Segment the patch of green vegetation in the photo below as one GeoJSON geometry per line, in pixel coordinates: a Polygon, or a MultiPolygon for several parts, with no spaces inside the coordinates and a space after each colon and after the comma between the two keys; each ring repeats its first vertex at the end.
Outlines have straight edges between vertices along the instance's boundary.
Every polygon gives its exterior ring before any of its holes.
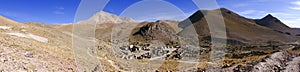
{"type": "Polygon", "coordinates": [[[259,56],[268,54],[270,54],[263,51],[250,51],[252,52],[244,53],[236,53],[230,54],[226,54],[225,57],[232,58],[242,58],[252,56],[259,56]]]}
{"type": "Polygon", "coordinates": [[[30,47],[24,47],[23,49],[26,51],[31,51],[36,50],[34,48],[30,47]]]}
{"type": "Polygon", "coordinates": [[[300,46],[296,46],[291,50],[300,50],[300,46]]]}

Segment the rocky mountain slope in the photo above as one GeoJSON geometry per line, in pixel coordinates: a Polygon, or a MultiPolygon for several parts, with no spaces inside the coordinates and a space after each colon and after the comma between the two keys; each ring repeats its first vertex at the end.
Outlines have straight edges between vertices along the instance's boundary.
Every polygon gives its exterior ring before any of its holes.
{"type": "Polygon", "coordinates": [[[272,29],[278,32],[293,36],[296,36],[298,32],[299,34],[300,32],[296,30],[289,27],[283,23],[278,19],[270,14],[268,14],[268,15],[261,19],[257,20],[256,19],[257,24],[262,25],[260,26],[264,26],[272,29]]]}
{"type": "Polygon", "coordinates": [[[20,24],[18,22],[11,20],[2,16],[0,16],[0,22],[1,20],[0,25],[7,25],[12,26],[10,25],[15,25],[20,24]]]}
{"type": "MultiPolygon", "coordinates": [[[[237,14],[231,11],[224,8],[220,8],[222,9],[219,9],[222,13],[226,28],[227,35],[229,40],[233,40],[238,41],[243,43],[252,44],[259,44],[266,43],[271,41],[287,43],[285,42],[295,42],[300,39],[294,36],[293,35],[297,33],[295,31],[291,32],[292,35],[286,33],[279,32],[278,30],[286,29],[287,30],[292,31],[291,28],[290,28],[286,26],[281,22],[275,18],[270,15],[258,21],[257,22],[251,19],[248,19],[237,14]],[[266,27],[266,26],[262,24],[266,24],[269,23],[271,27],[266,27]],[[272,27],[282,27],[277,29],[273,28],[272,27]],[[269,18],[271,18],[271,20],[265,20],[269,18]],[[277,22],[281,24],[273,24],[277,22]],[[281,26],[276,26],[278,25],[283,25],[281,26]],[[269,22],[264,22],[264,21],[268,21],[269,22]]],[[[179,24],[180,27],[183,27],[183,29],[192,29],[187,27],[195,27],[198,34],[200,38],[208,36],[210,36],[210,33],[208,25],[204,16],[207,13],[205,12],[216,11],[214,10],[199,10],[190,17],[184,21],[179,24]]]]}
{"type": "Polygon", "coordinates": [[[66,34],[48,27],[47,25],[39,23],[18,23],[16,22],[3,17],[1,17],[0,23],[1,28],[0,29],[0,62],[1,60],[0,67],[0,71],[8,72],[15,71],[70,71],[75,70],[75,67],[73,55],[71,47],[71,35],[66,34]],[[5,27],[7,28],[2,28],[5,27]]]}
{"type": "MultiPolygon", "coordinates": [[[[299,55],[300,49],[297,43],[299,39],[297,36],[298,32],[282,23],[279,19],[269,15],[261,19],[249,19],[241,16],[225,8],[214,10],[199,10],[187,19],[183,21],[160,20],[155,22],[137,22],[129,18],[121,17],[102,11],[97,13],[90,18],[73,24],[55,25],[51,25],[33,22],[19,23],[1,16],[0,17],[0,71],[69,71],[76,71],[76,65],[72,45],[72,38],[75,24],[95,24],[95,38],[95,42],[96,51],[98,55],[97,60],[99,63],[90,71],[97,71],[112,72],[119,71],[123,72],[128,71],[195,71],[211,71],[211,65],[220,66],[221,71],[229,72],[242,71],[253,71],[257,72],[270,71],[299,71],[299,55]],[[226,47],[226,54],[223,63],[216,63],[210,62],[210,54],[213,49],[212,48],[210,40],[210,31],[205,16],[209,12],[216,12],[217,10],[221,11],[226,27],[228,45],[226,47]],[[196,39],[190,38],[188,34],[196,35],[196,39]],[[198,43],[198,39],[200,44],[194,44],[190,41],[195,41],[198,43]],[[197,32],[190,32],[192,28],[197,32]]],[[[220,17],[212,15],[214,19],[219,19],[220,17]]]]}

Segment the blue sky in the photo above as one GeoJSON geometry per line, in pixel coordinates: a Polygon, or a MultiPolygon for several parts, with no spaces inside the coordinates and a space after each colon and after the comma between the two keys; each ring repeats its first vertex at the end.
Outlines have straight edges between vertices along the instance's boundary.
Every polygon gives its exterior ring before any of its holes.
{"type": "Polygon", "coordinates": [[[0,0],[0,15],[2,15],[6,17],[14,20],[20,22],[33,22],[52,23],[69,23],[73,21],[73,18],[75,14],[77,7],[80,2],[79,0],[0,0]]]}
{"type": "MultiPolygon", "coordinates": [[[[19,22],[40,22],[49,24],[60,23],[71,23],[74,21],[74,17],[76,13],[77,8],[80,4],[80,0],[0,0],[0,15],[1,15],[19,22]]],[[[148,20],[165,19],[180,20],[184,19],[199,9],[193,2],[192,0],[164,0],[163,2],[158,0],[144,0],[146,1],[138,0],[110,0],[104,9],[104,11],[118,15],[127,17],[131,17],[139,21],[148,20]]],[[[271,14],[278,18],[289,26],[292,27],[300,27],[300,0],[217,0],[218,5],[238,13],[239,14],[248,18],[262,18],[267,14],[271,14]]]]}

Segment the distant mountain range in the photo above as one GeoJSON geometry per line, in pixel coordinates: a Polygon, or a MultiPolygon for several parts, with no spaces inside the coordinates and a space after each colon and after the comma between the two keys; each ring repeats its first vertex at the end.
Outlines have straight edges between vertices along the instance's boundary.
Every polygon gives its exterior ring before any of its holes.
{"type": "MultiPolygon", "coordinates": [[[[290,43],[294,43],[298,41],[300,38],[300,31],[289,27],[283,23],[278,19],[270,14],[269,14],[261,19],[249,19],[245,17],[241,16],[236,13],[229,10],[225,8],[219,8],[221,9],[211,10],[200,10],[191,15],[189,18],[183,21],[163,21],[166,22],[173,22],[173,24],[168,24],[173,27],[177,27],[175,30],[179,32],[183,32],[186,27],[190,26],[190,24],[185,24],[190,21],[195,27],[198,34],[200,38],[210,36],[210,32],[206,20],[204,16],[205,12],[212,11],[220,10],[222,14],[224,21],[226,25],[226,30],[228,38],[231,42],[231,40],[237,41],[248,44],[260,44],[270,42],[290,43]],[[183,29],[183,31],[180,30],[183,29]]],[[[105,12],[102,11],[97,13],[89,19],[78,23],[91,23],[91,22],[99,24],[103,24],[107,26],[111,24],[119,24],[121,23],[126,24],[135,23],[139,23],[130,18],[118,17],[115,15],[105,12]],[[98,21],[100,22],[95,22],[98,21]]],[[[97,30],[101,33],[106,33],[104,32],[100,32],[103,30],[99,29],[97,30]]],[[[103,31],[107,31],[107,28],[106,30],[103,31]]],[[[144,23],[146,22],[141,22],[144,23]]],[[[147,22],[150,23],[152,22],[147,22]]]]}
{"type": "MultiPolygon", "coordinates": [[[[300,34],[300,31],[294,29],[289,27],[284,24],[278,19],[269,14],[265,17],[261,19],[256,19],[256,20],[243,17],[229,10],[224,8],[219,8],[221,9],[215,9],[221,11],[222,13],[226,28],[228,39],[232,40],[236,40],[244,43],[253,44],[261,44],[273,41],[277,42],[286,43],[292,43],[296,42],[300,39],[299,38],[296,34],[300,34]]],[[[195,27],[199,36],[205,37],[206,36],[210,36],[210,34],[206,20],[204,16],[206,11],[207,12],[209,11],[207,10],[199,10],[186,20],[180,23],[179,25],[183,28],[188,27],[186,23],[189,23],[186,21],[191,21],[195,27]]],[[[216,11],[215,10],[211,10],[214,11],[216,11]]]]}
{"type": "MultiPolygon", "coordinates": [[[[221,11],[223,18],[226,25],[226,30],[228,38],[232,40],[236,40],[245,43],[256,43],[272,41],[283,42],[296,42],[299,40],[300,36],[300,32],[298,29],[289,27],[283,23],[278,19],[270,14],[269,14],[261,19],[249,19],[245,17],[243,17],[229,10],[224,8],[216,9],[221,11]]],[[[207,23],[204,16],[206,14],[202,12],[208,12],[209,10],[200,10],[191,15],[189,18],[185,20],[180,22],[178,21],[164,21],[167,22],[172,22],[171,26],[173,27],[177,27],[176,31],[179,32],[182,28],[183,30],[187,27],[191,25],[189,24],[185,24],[189,21],[193,22],[192,23],[196,28],[197,32],[200,38],[201,37],[210,36],[210,34],[207,23]],[[180,23],[176,26],[177,24],[175,23],[180,23]]],[[[94,15],[90,18],[89,19],[78,22],[79,23],[95,23],[101,27],[96,29],[100,31],[101,31],[101,28],[106,28],[112,24],[119,24],[140,23],[131,19],[131,18],[119,17],[113,14],[108,13],[103,11],[100,11],[94,15]]],[[[71,32],[72,28],[72,24],[66,25],[61,25],[57,24],[55,25],[49,25],[54,28],[63,30],[71,32]]],[[[5,19],[5,21],[9,22],[12,24],[16,24],[18,23],[8,19],[7,19],[1,16],[0,19],[5,19]]],[[[0,23],[3,24],[10,24],[8,23],[0,23]]],[[[102,33],[106,33],[104,32],[99,32],[102,33]]],[[[3,22],[4,20],[0,21],[3,22]]],[[[107,29],[106,30],[103,31],[107,31],[107,29]]]]}
{"type": "MultiPolygon", "coordinates": [[[[75,71],[76,65],[72,45],[72,38],[74,30],[74,25],[79,24],[95,24],[95,39],[97,50],[101,64],[98,64],[93,70],[98,71],[100,70],[99,66],[103,66],[102,71],[123,71],[138,68],[128,67],[123,65],[123,59],[145,59],[154,60],[158,58],[169,59],[174,59],[178,60],[188,58],[184,56],[195,56],[188,54],[183,54],[185,49],[191,52],[201,50],[201,54],[209,53],[211,45],[210,42],[211,33],[205,16],[209,12],[214,12],[221,11],[222,17],[212,15],[214,20],[222,18],[224,19],[228,45],[233,46],[232,48],[238,48],[243,47],[249,49],[255,49],[256,46],[266,46],[264,47],[272,46],[273,50],[268,50],[271,52],[263,52],[255,50],[257,52],[251,52],[251,50],[242,52],[234,49],[227,52],[233,56],[246,56],[250,53],[249,57],[257,54],[263,56],[267,56],[267,54],[271,54],[277,51],[274,47],[282,49],[289,48],[292,44],[299,44],[300,36],[300,29],[295,28],[291,28],[286,25],[277,18],[269,14],[260,19],[249,19],[225,8],[219,8],[221,9],[209,10],[199,10],[183,21],[161,20],[154,22],[138,22],[130,18],[122,17],[102,11],[95,14],[86,20],[83,20],[73,24],[47,24],[32,22],[20,23],[1,16],[0,17],[0,71],[75,71]],[[190,29],[194,29],[200,44],[204,49],[194,48],[188,45],[183,45],[185,41],[189,41],[190,40],[181,41],[188,38],[183,38],[178,35],[189,35],[190,29]],[[163,48],[161,49],[167,53],[162,52],[162,54],[154,54],[150,52],[156,48],[163,48]],[[112,58],[108,56],[120,57],[118,58],[112,58]],[[278,45],[285,45],[282,48],[278,45]],[[109,51],[114,48],[114,52],[109,51]]],[[[164,70],[165,66],[158,69],[164,70]]],[[[133,64],[131,65],[139,66],[139,64],[133,64]]],[[[171,64],[178,65],[178,62],[171,64]]],[[[234,62],[232,67],[236,66],[234,62]]],[[[164,65],[168,67],[173,65],[164,65]]],[[[171,71],[173,67],[169,67],[171,71]]],[[[265,58],[261,57],[258,60],[265,58]]],[[[229,55],[228,58],[232,58],[229,55]]],[[[270,59],[274,59],[272,56],[270,59]]],[[[293,46],[294,48],[298,46],[293,46]]]]}

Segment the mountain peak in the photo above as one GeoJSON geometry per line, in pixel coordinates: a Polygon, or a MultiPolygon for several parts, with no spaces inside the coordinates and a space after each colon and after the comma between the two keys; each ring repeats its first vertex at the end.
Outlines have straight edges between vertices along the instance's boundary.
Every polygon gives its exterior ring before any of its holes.
{"type": "Polygon", "coordinates": [[[221,11],[231,11],[228,9],[224,8],[220,8],[221,11]]]}
{"type": "Polygon", "coordinates": [[[270,14],[266,15],[263,19],[269,19],[269,18],[273,19],[277,19],[277,18],[270,14]]]}
{"type": "Polygon", "coordinates": [[[182,28],[189,26],[192,22],[193,23],[197,22],[204,18],[205,14],[206,14],[211,11],[219,11],[220,10],[224,17],[224,15],[236,16],[240,16],[238,14],[234,13],[235,12],[228,10],[230,9],[222,8],[217,8],[219,9],[209,10],[199,10],[194,13],[188,18],[185,20],[181,22],[182,23],[178,25],[182,28]]]}
{"type": "Polygon", "coordinates": [[[126,23],[137,22],[133,20],[134,19],[123,17],[121,17],[114,14],[109,13],[104,11],[99,11],[101,12],[98,12],[91,17],[90,19],[83,21],[79,22],[82,23],[82,22],[85,23],[85,22],[92,23],[102,24],[105,23],[114,23],[112,24],[126,23]]]}
{"type": "Polygon", "coordinates": [[[117,16],[115,15],[104,11],[100,11],[95,14],[106,15],[112,15],[117,16]]]}
{"type": "Polygon", "coordinates": [[[98,17],[100,21],[104,22],[102,23],[107,23],[105,22],[110,23],[124,23],[135,22],[133,19],[124,17],[120,17],[114,14],[109,13],[107,12],[101,11],[94,15],[94,16],[98,17]]]}
{"type": "Polygon", "coordinates": [[[217,9],[215,10],[220,10],[224,16],[224,14],[229,15],[233,15],[241,17],[240,16],[240,15],[236,13],[235,12],[225,8],[219,8],[221,9],[217,9]]]}
{"type": "Polygon", "coordinates": [[[272,29],[275,30],[283,32],[291,32],[290,29],[290,27],[289,27],[282,22],[278,19],[270,14],[267,15],[261,19],[256,21],[256,23],[262,26],[264,26],[272,29]]]}
{"type": "Polygon", "coordinates": [[[270,14],[267,15],[261,19],[259,20],[262,21],[270,21],[274,22],[283,23],[281,21],[272,15],[270,14]]]}
{"type": "Polygon", "coordinates": [[[275,17],[270,14],[266,15],[268,16],[275,17]]]}

